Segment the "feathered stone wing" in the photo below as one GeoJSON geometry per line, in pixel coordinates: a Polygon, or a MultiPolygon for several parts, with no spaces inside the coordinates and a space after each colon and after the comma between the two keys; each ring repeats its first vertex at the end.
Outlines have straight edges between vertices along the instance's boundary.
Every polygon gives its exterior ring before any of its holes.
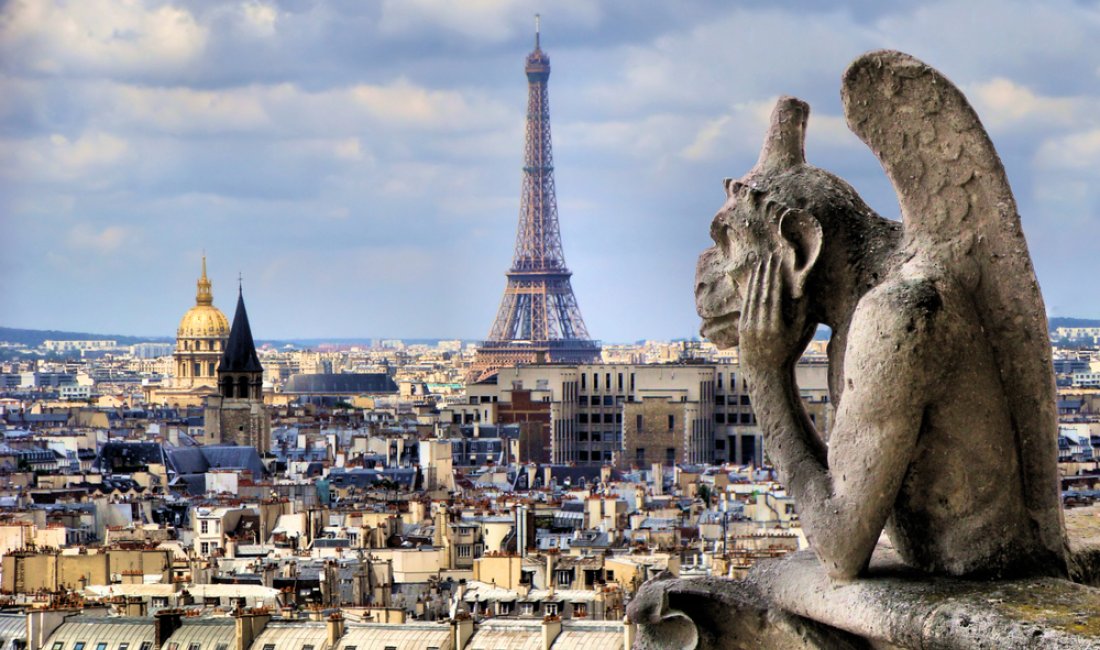
{"type": "Polygon", "coordinates": [[[911,56],[896,51],[877,51],[864,55],[851,64],[843,78],[842,96],[848,125],[876,154],[897,192],[906,233],[905,244],[917,248],[971,290],[978,315],[994,350],[1011,415],[1024,476],[1027,506],[1045,547],[1064,560],[1065,541],[1057,473],[1057,419],[1055,389],[1045,308],[1021,228],[1020,218],[1001,162],[981,122],[961,92],[939,72],[911,56]]]}

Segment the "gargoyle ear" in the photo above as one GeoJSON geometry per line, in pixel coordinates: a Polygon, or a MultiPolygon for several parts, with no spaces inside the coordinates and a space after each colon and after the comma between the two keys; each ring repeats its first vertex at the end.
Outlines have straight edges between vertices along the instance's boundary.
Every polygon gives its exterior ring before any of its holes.
{"type": "Polygon", "coordinates": [[[802,297],[807,279],[817,260],[821,250],[823,237],[820,223],[814,216],[804,210],[790,209],[782,213],[779,220],[779,230],[781,242],[781,262],[791,284],[792,297],[798,299],[802,297]]]}

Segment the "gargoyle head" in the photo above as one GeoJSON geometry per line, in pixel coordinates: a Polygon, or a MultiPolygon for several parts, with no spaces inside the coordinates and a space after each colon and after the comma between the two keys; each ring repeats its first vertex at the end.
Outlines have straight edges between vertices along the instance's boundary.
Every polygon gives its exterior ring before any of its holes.
{"type": "Polygon", "coordinates": [[[722,347],[732,347],[738,344],[738,328],[749,275],[759,261],[774,254],[781,265],[789,299],[802,300],[830,231],[845,229],[852,218],[877,217],[842,179],[806,163],[804,145],[809,106],[804,101],[784,96],[777,102],[758,162],[743,178],[725,180],[726,201],[713,219],[710,233],[715,245],[703,252],[698,261],[695,292],[697,312],[703,320],[701,335],[722,347]]]}

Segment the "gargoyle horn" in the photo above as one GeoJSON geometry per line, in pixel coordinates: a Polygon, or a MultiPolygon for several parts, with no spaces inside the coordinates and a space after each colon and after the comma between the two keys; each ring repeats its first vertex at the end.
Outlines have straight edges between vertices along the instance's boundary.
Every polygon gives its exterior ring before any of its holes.
{"type": "Polygon", "coordinates": [[[806,126],[810,108],[806,102],[793,97],[780,96],[771,115],[770,125],[756,167],[760,171],[788,168],[806,163],[804,150],[806,126]]]}

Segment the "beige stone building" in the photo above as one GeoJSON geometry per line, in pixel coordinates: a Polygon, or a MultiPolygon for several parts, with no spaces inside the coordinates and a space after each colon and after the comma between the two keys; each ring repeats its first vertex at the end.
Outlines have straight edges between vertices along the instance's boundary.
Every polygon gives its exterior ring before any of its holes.
{"type": "MultiPolygon", "coordinates": [[[[466,402],[441,409],[440,426],[494,425],[514,423],[542,423],[549,462],[649,467],[653,464],[762,463],[764,459],[761,433],[753,411],[748,388],[737,363],[680,363],[676,364],[604,364],[572,365],[536,364],[500,369],[495,381],[468,385],[466,402]]],[[[822,431],[827,431],[832,417],[827,388],[827,365],[804,362],[795,369],[801,395],[809,416],[822,431]]]]}
{"type": "Polygon", "coordinates": [[[206,274],[206,260],[204,255],[202,263],[202,272],[197,284],[196,303],[182,318],[178,327],[176,347],[173,357],[174,376],[169,386],[150,386],[145,389],[145,400],[149,403],[183,406],[200,406],[207,395],[217,394],[217,368],[230,333],[229,323],[224,313],[213,305],[212,285],[206,274]]]}

